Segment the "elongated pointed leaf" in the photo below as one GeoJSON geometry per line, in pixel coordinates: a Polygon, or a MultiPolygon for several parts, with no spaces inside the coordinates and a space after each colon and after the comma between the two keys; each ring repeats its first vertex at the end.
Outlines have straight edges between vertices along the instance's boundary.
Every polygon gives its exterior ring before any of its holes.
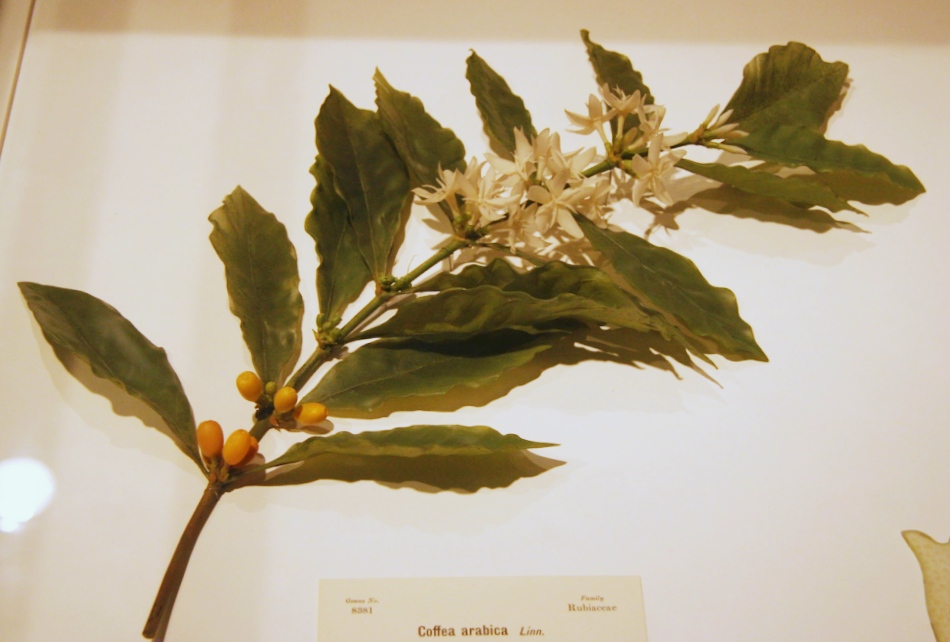
{"type": "Polygon", "coordinates": [[[372,276],[359,250],[355,231],[350,221],[347,205],[335,191],[332,167],[318,156],[311,171],[317,182],[311,196],[312,209],[305,221],[305,230],[315,241],[317,253],[320,259],[316,281],[320,310],[327,320],[340,317],[348,305],[358,297],[372,276]]]}
{"type": "Polygon", "coordinates": [[[422,101],[408,93],[394,89],[377,69],[374,79],[376,87],[378,114],[383,127],[406,165],[412,186],[435,185],[439,169],[465,171],[465,147],[451,129],[444,128],[426,112],[422,101]]]}
{"type": "Polygon", "coordinates": [[[355,107],[339,91],[331,87],[330,94],[324,102],[317,117],[317,145],[320,155],[332,166],[337,190],[347,205],[361,254],[377,282],[388,274],[390,262],[402,224],[401,214],[409,192],[409,181],[406,168],[384,131],[375,113],[355,107]]]}
{"type": "Polygon", "coordinates": [[[493,150],[500,155],[510,159],[516,147],[514,129],[520,128],[529,140],[536,136],[536,131],[522,99],[513,93],[505,80],[473,51],[467,60],[466,77],[469,81],[471,90],[483,122],[485,132],[488,136],[493,150]]]}
{"type": "Polygon", "coordinates": [[[472,289],[488,284],[509,293],[524,293],[536,300],[534,312],[542,315],[557,309],[567,310],[562,317],[599,325],[606,324],[642,331],[657,331],[667,340],[673,340],[704,358],[702,343],[694,340],[658,314],[652,314],[641,306],[603,271],[592,266],[579,266],[553,261],[523,273],[517,271],[503,259],[495,259],[486,266],[469,265],[458,274],[442,274],[421,285],[419,289],[439,291],[455,287],[472,289]],[[582,306],[579,312],[572,306],[582,306]]]}
{"type": "Polygon", "coordinates": [[[595,300],[572,293],[563,293],[551,298],[539,299],[523,292],[502,290],[493,286],[487,285],[469,289],[452,289],[405,303],[391,319],[363,333],[359,338],[378,337],[417,338],[429,341],[458,341],[480,334],[505,329],[512,329],[534,334],[550,331],[564,321],[629,328],[646,332],[655,330],[663,332],[669,325],[657,323],[656,318],[631,301],[615,304],[595,300]]]}
{"type": "Polygon", "coordinates": [[[729,121],[739,123],[741,131],[751,132],[764,126],[776,124],[791,125],[817,130],[823,126],[833,106],[838,102],[848,74],[848,65],[841,62],[830,63],[823,61],[817,52],[802,43],[791,42],[786,45],[775,45],[768,52],[757,55],[744,69],[742,83],[725,107],[734,111],[729,121]]]}
{"type": "Polygon", "coordinates": [[[551,443],[527,441],[513,434],[503,435],[494,429],[483,426],[435,425],[417,425],[381,431],[364,432],[356,434],[343,431],[324,437],[313,437],[290,447],[285,454],[265,464],[267,468],[297,462],[329,453],[343,455],[413,457],[428,455],[446,456],[457,455],[484,455],[555,446],[551,443]]]}
{"type": "Polygon", "coordinates": [[[581,36],[586,46],[589,59],[594,70],[598,85],[606,84],[613,88],[618,88],[628,95],[632,95],[635,91],[640,91],[642,96],[647,97],[647,102],[653,104],[653,98],[648,87],[643,81],[642,74],[636,71],[628,57],[620,53],[608,50],[598,44],[591,41],[587,30],[581,30],[581,36]]]}
{"type": "Polygon", "coordinates": [[[832,170],[820,172],[809,176],[803,176],[803,180],[820,183],[832,190],[835,194],[844,199],[857,201],[871,205],[890,204],[902,204],[919,196],[924,190],[923,186],[918,182],[912,187],[907,183],[899,184],[885,174],[876,174],[868,175],[849,170],[832,170]]]}
{"type": "Polygon", "coordinates": [[[735,296],[730,290],[710,285],[692,261],[668,249],[656,246],[641,238],[628,233],[601,229],[582,216],[576,219],[593,246],[610,262],[614,269],[643,301],[653,309],[665,314],[694,334],[710,342],[716,348],[711,350],[733,360],[745,359],[768,360],[755,341],[751,327],[740,317],[735,296]]]}
{"type": "Polygon", "coordinates": [[[242,333],[256,371],[263,381],[282,384],[293,368],[300,354],[303,302],[298,287],[299,282],[296,253],[284,226],[273,215],[262,208],[247,192],[238,186],[225,200],[222,207],[212,213],[209,218],[214,228],[209,238],[225,268],[231,310],[240,320],[242,333]]]}
{"type": "Polygon", "coordinates": [[[864,145],[851,145],[827,139],[819,132],[799,127],[779,125],[769,125],[755,131],[749,135],[731,142],[743,148],[753,157],[782,164],[790,167],[805,166],[819,173],[832,173],[838,180],[829,180],[827,184],[832,188],[842,183],[841,178],[848,175],[856,175],[860,180],[851,181],[849,193],[839,195],[862,202],[875,203],[883,195],[890,193],[919,195],[925,191],[924,187],[909,168],[891,163],[888,159],[869,150],[864,145]]]}
{"type": "Polygon", "coordinates": [[[177,446],[203,469],[197,446],[193,413],[180,381],[169,362],[163,349],[154,345],[114,308],[97,298],[80,291],[21,281],[19,287],[47,340],[52,345],[75,355],[88,364],[95,375],[113,382],[131,395],[140,399],[159,414],[166,423],[177,446]]]}
{"type": "Polygon", "coordinates": [[[265,486],[299,485],[321,480],[330,480],[350,482],[371,481],[390,487],[403,485],[424,492],[447,491],[460,491],[473,493],[481,489],[506,488],[520,479],[536,476],[564,463],[533,454],[529,457],[525,450],[478,455],[423,455],[412,458],[388,456],[372,456],[325,454],[294,465],[281,467],[268,471],[267,478],[260,483],[265,486]]]}
{"type": "Polygon", "coordinates": [[[480,335],[467,342],[449,343],[431,343],[408,340],[380,340],[363,346],[336,364],[303,400],[323,403],[335,414],[342,410],[372,411],[388,400],[400,397],[442,395],[457,386],[477,388],[497,380],[505,370],[528,363],[539,353],[551,347],[550,343],[522,333],[497,333],[490,335],[480,335]]]}
{"type": "Polygon", "coordinates": [[[747,193],[779,199],[795,205],[807,207],[818,206],[833,212],[845,210],[859,212],[845,200],[838,197],[832,189],[821,183],[799,176],[781,177],[764,171],[754,171],[742,166],[728,166],[716,163],[708,164],[681,159],[677,166],[696,174],[729,185],[747,193]]]}

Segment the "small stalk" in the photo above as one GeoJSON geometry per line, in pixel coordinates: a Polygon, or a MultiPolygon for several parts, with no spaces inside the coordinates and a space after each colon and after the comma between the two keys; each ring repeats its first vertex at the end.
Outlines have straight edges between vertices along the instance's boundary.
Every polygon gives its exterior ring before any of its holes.
{"type": "MultiPolygon", "coordinates": [[[[381,307],[401,291],[409,288],[414,280],[459,250],[472,244],[468,239],[455,238],[448,244],[439,250],[428,259],[404,276],[395,280],[391,291],[382,292],[376,296],[368,303],[346,324],[338,331],[339,343],[343,343],[355,332],[381,307]]],[[[292,375],[287,384],[299,391],[303,388],[319,367],[323,363],[333,356],[332,348],[319,347],[297,371],[292,375]]]]}
{"type": "Polygon", "coordinates": [[[222,495],[222,491],[218,483],[211,483],[205,490],[177,545],[157,594],[143,631],[143,635],[146,639],[163,642],[174,604],[182,582],[189,560],[199,536],[203,528],[222,495]]]}

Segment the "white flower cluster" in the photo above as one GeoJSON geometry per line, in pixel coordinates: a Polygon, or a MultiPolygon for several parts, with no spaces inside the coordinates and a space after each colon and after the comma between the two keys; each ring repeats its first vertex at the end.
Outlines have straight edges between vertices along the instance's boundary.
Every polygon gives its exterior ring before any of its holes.
{"type": "Polygon", "coordinates": [[[516,146],[511,161],[489,153],[481,163],[474,157],[464,172],[457,170],[441,170],[437,185],[414,189],[420,203],[430,205],[445,202],[451,210],[456,230],[475,230],[507,233],[509,244],[513,245],[519,240],[533,247],[543,246],[541,238],[562,231],[575,238],[580,238],[584,235],[572,216],[578,213],[604,226],[605,205],[611,189],[610,175],[587,177],[582,173],[595,159],[597,151],[593,148],[571,152],[562,152],[559,134],[544,130],[530,141],[520,129],[515,129],[516,146]]]}
{"type": "Polygon", "coordinates": [[[674,147],[684,142],[706,144],[715,139],[724,140],[744,135],[728,122],[732,110],[720,114],[717,105],[695,133],[668,135],[662,125],[666,111],[663,106],[648,103],[648,99],[637,90],[630,96],[605,84],[600,87],[600,96],[590,95],[587,105],[587,116],[567,111],[574,133],[587,134],[597,132],[605,146],[609,162],[592,171],[593,163],[600,160],[594,147],[567,153],[561,150],[559,134],[544,130],[530,141],[520,129],[514,131],[516,144],[511,161],[489,153],[481,163],[474,157],[464,171],[439,169],[438,186],[427,186],[414,189],[420,204],[432,205],[445,202],[451,212],[455,229],[460,233],[507,234],[509,246],[521,241],[535,248],[543,247],[545,237],[566,235],[575,239],[584,236],[574,217],[581,214],[604,228],[610,200],[623,196],[639,206],[643,197],[652,197],[666,205],[674,203],[665,182],[686,152],[674,147]],[[605,127],[613,121],[614,137],[609,138],[605,127]],[[615,178],[613,169],[621,170],[615,178]]]}

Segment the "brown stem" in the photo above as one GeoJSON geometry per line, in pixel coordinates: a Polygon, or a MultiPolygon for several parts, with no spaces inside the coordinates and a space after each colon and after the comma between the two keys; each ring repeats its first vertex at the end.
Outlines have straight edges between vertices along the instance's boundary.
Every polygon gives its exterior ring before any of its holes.
{"type": "Polygon", "coordinates": [[[143,635],[146,639],[163,642],[170,617],[180,587],[191,555],[199,535],[223,493],[218,483],[211,483],[205,490],[191,518],[185,528],[175,550],[157,594],[143,631],[143,635]]]}

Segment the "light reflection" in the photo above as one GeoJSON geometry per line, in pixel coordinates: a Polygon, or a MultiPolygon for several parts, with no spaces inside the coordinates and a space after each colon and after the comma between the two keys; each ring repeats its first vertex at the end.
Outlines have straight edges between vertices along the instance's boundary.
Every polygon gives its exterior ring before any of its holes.
{"type": "Polygon", "coordinates": [[[11,458],[0,462],[0,532],[12,533],[21,529],[23,525],[45,509],[53,497],[55,490],[55,480],[50,470],[40,461],[30,458],[11,458]]]}

